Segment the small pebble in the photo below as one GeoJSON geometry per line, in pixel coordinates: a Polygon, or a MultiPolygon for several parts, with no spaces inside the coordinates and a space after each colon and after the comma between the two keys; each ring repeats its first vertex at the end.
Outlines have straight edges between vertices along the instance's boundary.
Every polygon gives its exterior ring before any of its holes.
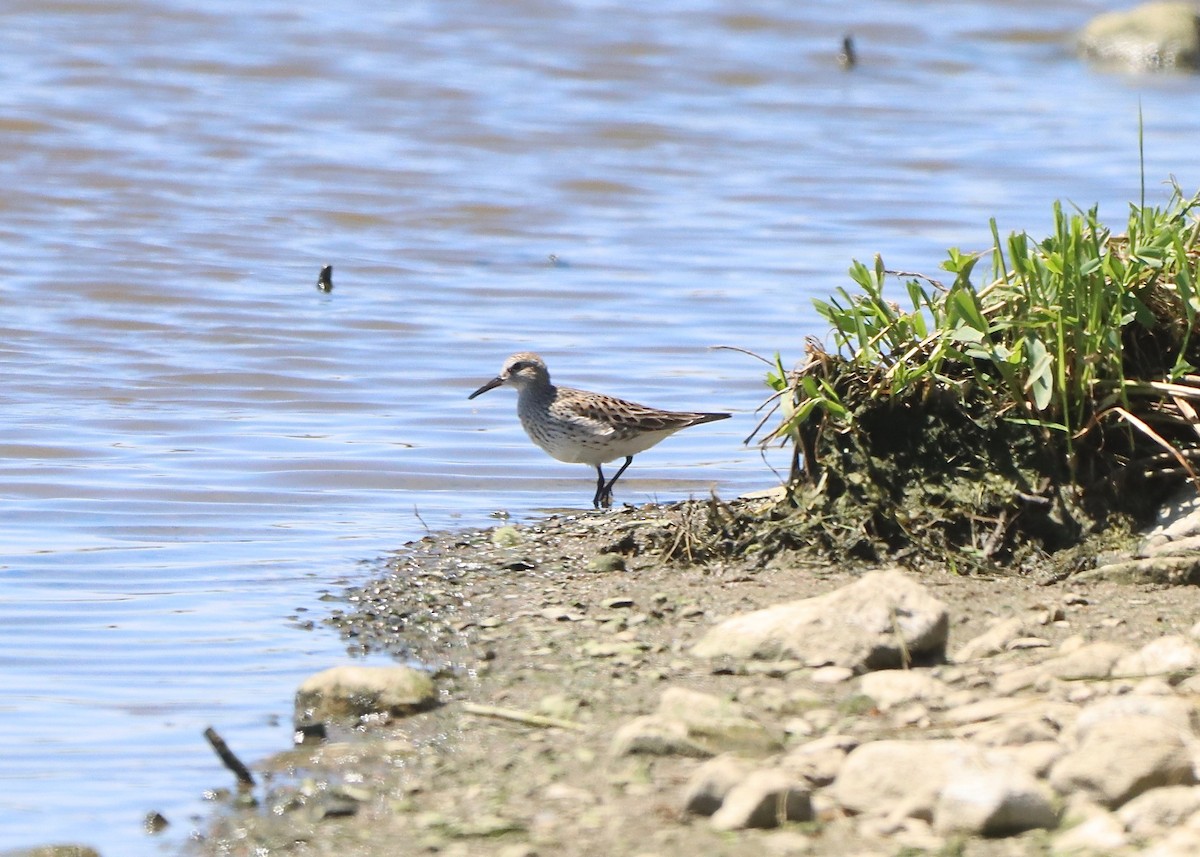
{"type": "Polygon", "coordinates": [[[601,573],[622,572],[626,570],[626,564],[624,558],[615,554],[600,554],[588,561],[586,568],[590,572],[601,573]]]}

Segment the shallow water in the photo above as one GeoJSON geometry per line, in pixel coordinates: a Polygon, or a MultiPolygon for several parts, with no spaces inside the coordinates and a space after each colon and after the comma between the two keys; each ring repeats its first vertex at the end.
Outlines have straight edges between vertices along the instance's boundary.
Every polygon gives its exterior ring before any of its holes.
{"type": "Polygon", "coordinates": [[[1069,33],[1112,3],[800,4],[773,2],[412,3],[40,2],[10,3],[0,48],[0,230],[7,260],[0,286],[0,457],[0,748],[0,849],[49,841],[85,841],[109,855],[174,852],[195,827],[203,790],[230,782],[200,735],[211,723],[246,760],[286,746],[292,690],[305,675],[346,658],[333,634],[301,624],[324,614],[318,596],[372,571],[385,553],[431,528],[488,526],[491,513],[586,507],[593,485],[588,469],[550,461],[520,433],[511,390],[465,400],[513,350],[540,350],[558,380],[666,407],[735,411],[735,419],[689,430],[639,458],[617,487],[617,502],[735,494],[774,483],[769,464],[743,445],[764,395],[763,366],[716,343],[799,359],[804,337],[824,333],[808,302],[846,284],[848,262],[882,252],[890,267],[933,274],[946,246],[984,246],[988,219],[1040,236],[1059,197],[1119,222],[1139,193],[1137,107],[1145,112],[1148,197],[1162,201],[1167,174],[1197,186],[1198,79],[1094,73],[1071,58],[1069,33]],[[843,32],[854,32],[862,63],[847,73],[834,61],[843,32]],[[154,809],[173,822],[164,838],[143,835],[140,819],[154,809]],[[334,264],[334,292],[314,289],[323,263],[334,264]]]}

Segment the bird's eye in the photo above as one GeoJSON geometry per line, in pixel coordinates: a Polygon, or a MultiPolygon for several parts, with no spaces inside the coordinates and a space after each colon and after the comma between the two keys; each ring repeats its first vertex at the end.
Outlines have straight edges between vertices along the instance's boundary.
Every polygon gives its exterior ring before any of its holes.
{"type": "Polygon", "coordinates": [[[519,361],[510,366],[510,372],[519,372],[526,368],[528,368],[530,365],[528,361],[519,361]]]}

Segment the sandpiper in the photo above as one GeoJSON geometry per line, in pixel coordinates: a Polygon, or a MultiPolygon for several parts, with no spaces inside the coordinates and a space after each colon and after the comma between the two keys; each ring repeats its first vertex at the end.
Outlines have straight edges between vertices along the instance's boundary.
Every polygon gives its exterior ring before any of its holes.
{"type": "Polygon", "coordinates": [[[506,383],[518,390],[517,413],[525,430],[534,443],[556,459],[570,463],[585,463],[594,467],[598,477],[593,503],[594,508],[611,507],[613,485],[631,463],[634,455],[646,450],[683,428],[728,418],[730,413],[678,412],[661,410],[614,397],[552,384],[545,362],[536,353],[522,352],[511,355],[505,362],[498,376],[483,385],[467,398],[471,399],[506,383]],[[601,465],[621,458],[625,459],[615,476],[606,482],[601,465]]]}

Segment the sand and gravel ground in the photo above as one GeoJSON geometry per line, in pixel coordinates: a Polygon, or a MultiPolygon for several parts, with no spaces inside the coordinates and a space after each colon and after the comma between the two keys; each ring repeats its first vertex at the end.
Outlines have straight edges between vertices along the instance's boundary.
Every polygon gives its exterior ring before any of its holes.
{"type": "MultiPolygon", "coordinates": [[[[716,560],[705,564],[662,561],[659,549],[695,510],[684,504],[550,517],[543,521],[476,532],[432,535],[399,551],[387,574],[349,593],[329,619],[353,650],[390,653],[437,667],[441,706],[410,717],[333,735],[317,748],[293,748],[255,766],[269,775],[252,809],[222,808],[196,850],[205,855],[484,855],[562,857],[637,855],[884,855],[926,853],[909,841],[863,838],[852,819],[831,816],[770,831],[714,832],[707,819],[682,813],[681,790],[700,760],[674,757],[615,757],[609,752],[613,734],[624,722],[654,710],[665,687],[686,687],[736,699],[754,716],[783,735],[796,728],[797,716],[821,733],[846,732],[867,737],[938,734],[919,718],[908,727],[863,702],[855,681],[813,682],[811,672],[728,674],[688,655],[691,645],[718,620],[745,611],[827,592],[855,580],[865,569],[800,554],[716,560]],[[577,729],[544,725],[538,718],[573,722],[577,729]]],[[[999,656],[1008,666],[1037,663],[1073,634],[1135,647],[1169,633],[1187,634],[1200,618],[1200,589],[1068,580],[1047,586],[1016,575],[960,576],[935,566],[912,572],[950,609],[950,652],[1003,617],[1021,616],[1037,627],[1036,642],[999,656]]],[[[1048,834],[1036,832],[1006,839],[932,842],[933,853],[992,855],[1049,853],[1048,834]]]]}

